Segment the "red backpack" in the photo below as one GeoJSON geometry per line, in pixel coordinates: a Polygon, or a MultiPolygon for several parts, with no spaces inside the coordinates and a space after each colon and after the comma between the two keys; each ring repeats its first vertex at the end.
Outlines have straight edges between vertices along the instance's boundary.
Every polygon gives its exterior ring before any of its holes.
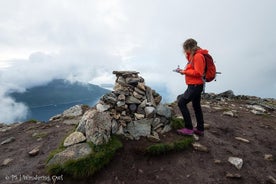
{"type": "Polygon", "coordinates": [[[216,67],[214,63],[213,59],[210,54],[203,54],[204,56],[206,65],[205,66],[204,78],[206,82],[210,82],[214,80],[216,76],[216,67]]]}

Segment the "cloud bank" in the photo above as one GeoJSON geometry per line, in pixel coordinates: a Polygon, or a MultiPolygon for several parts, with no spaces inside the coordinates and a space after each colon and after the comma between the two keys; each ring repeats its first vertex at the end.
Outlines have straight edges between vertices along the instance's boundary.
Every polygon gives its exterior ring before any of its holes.
{"type": "Polygon", "coordinates": [[[203,0],[194,1],[178,0],[166,1],[158,0],[154,1],[138,0],[131,1],[115,0],[90,1],[84,0],[77,1],[53,0],[43,1],[31,0],[27,1],[16,0],[0,1],[0,84],[1,88],[0,115],[0,122],[11,122],[19,119],[27,113],[27,108],[22,104],[16,103],[6,95],[10,91],[23,91],[27,88],[46,83],[55,78],[63,78],[73,81],[77,80],[96,84],[107,83],[114,83],[113,70],[137,70],[145,79],[148,86],[162,87],[169,94],[165,99],[171,101],[186,88],[183,76],[171,72],[178,65],[184,68],[186,61],[182,52],[182,44],[186,39],[191,37],[196,39],[201,47],[208,49],[216,61],[217,69],[223,73],[215,81],[207,85],[206,91],[218,93],[231,89],[237,94],[242,94],[276,98],[276,84],[275,79],[276,67],[275,63],[276,37],[273,36],[276,31],[276,26],[271,22],[274,22],[276,1],[254,2],[247,0],[239,2],[212,0],[207,2],[203,0]]]}

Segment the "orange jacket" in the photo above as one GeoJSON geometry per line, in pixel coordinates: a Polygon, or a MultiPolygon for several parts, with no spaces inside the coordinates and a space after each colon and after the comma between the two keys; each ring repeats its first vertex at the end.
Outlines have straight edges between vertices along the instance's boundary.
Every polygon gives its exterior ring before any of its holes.
{"type": "Polygon", "coordinates": [[[208,50],[198,49],[192,58],[190,57],[188,58],[187,56],[188,62],[185,69],[180,73],[185,74],[185,80],[187,85],[193,85],[202,84],[204,83],[203,78],[205,67],[205,60],[203,54],[207,54],[208,52],[208,50]]]}

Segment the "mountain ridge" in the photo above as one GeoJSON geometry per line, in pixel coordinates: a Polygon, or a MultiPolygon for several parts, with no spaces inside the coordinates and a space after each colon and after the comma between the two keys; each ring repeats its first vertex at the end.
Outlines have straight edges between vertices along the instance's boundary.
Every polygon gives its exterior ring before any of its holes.
{"type": "Polygon", "coordinates": [[[37,86],[30,88],[26,89],[26,91],[21,93],[19,92],[15,92],[8,94],[18,103],[23,103],[30,109],[26,118],[21,121],[25,121],[28,119],[36,119],[42,121],[47,121],[50,117],[60,113],[72,106],[79,104],[93,105],[100,97],[110,91],[99,86],[90,83],[72,82],[62,79],[55,79],[44,85],[37,86]]]}

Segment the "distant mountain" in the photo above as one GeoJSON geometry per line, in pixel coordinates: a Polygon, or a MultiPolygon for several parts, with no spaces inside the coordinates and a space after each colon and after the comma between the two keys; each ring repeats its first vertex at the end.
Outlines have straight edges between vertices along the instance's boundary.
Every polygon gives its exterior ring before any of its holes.
{"type": "Polygon", "coordinates": [[[100,87],[96,85],[90,84],[85,84],[78,82],[72,83],[68,81],[60,79],[56,79],[45,85],[41,86],[37,86],[26,90],[24,93],[20,93],[16,92],[10,94],[11,97],[15,99],[16,102],[21,102],[25,104],[29,107],[30,111],[28,115],[27,119],[36,119],[42,121],[47,121],[51,117],[57,114],[61,113],[68,108],[77,104],[86,104],[91,106],[95,104],[102,95],[109,92],[109,90],[100,87]]]}

